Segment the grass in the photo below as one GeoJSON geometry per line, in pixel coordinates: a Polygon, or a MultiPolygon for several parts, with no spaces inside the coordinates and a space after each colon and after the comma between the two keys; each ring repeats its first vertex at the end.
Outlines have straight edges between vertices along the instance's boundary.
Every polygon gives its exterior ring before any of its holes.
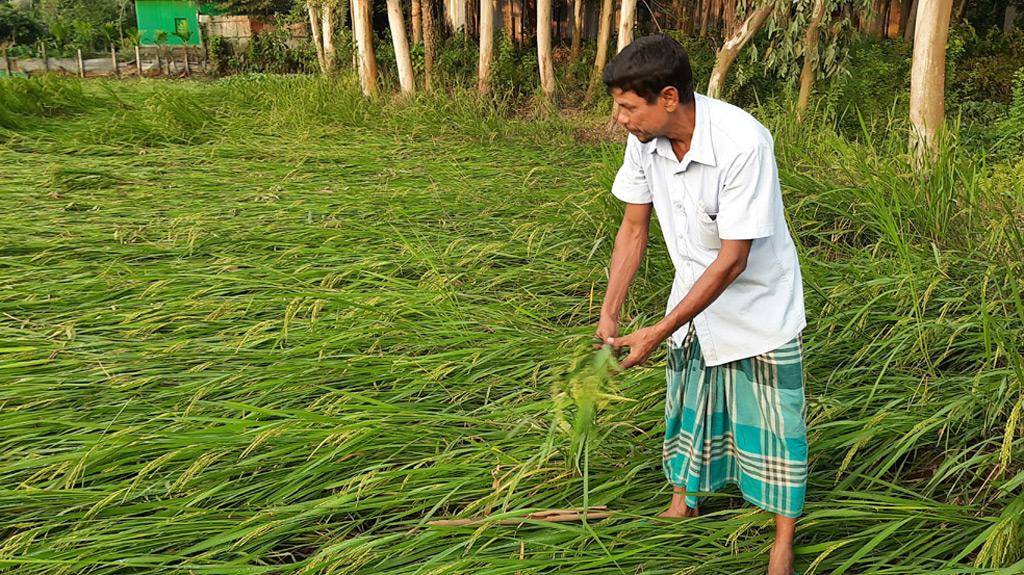
{"type": "MultiPolygon", "coordinates": [[[[288,77],[241,77],[213,83],[63,81],[40,89],[53,104],[28,106],[26,84],[0,80],[0,136],[0,375],[0,573],[113,573],[294,574],[763,573],[772,533],[771,517],[744,504],[734,490],[709,497],[704,519],[652,522],[671,494],[660,472],[664,359],[616,376],[617,400],[602,406],[590,434],[586,476],[572,465],[573,432],[556,425],[557,390],[591,342],[620,208],[607,192],[621,158],[621,144],[577,139],[596,118],[511,120],[461,94],[395,103],[362,101],[353,82],[288,77]],[[623,512],[611,520],[554,526],[427,528],[429,519],[489,513],[497,519],[541,508],[582,506],[585,499],[623,512]]],[[[898,133],[889,141],[854,145],[823,124],[796,128],[784,115],[764,113],[775,135],[789,219],[801,255],[810,324],[805,333],[811,457],[809,497],[796,544],[801,573],[1024,573],[1024,434],[1022,183],[1010,165],[988,165],[949,142],[944,160],[927,179],[908,172],[898,133]]],[[[672,272],[662,245],[654,241],[625,309],[632,328],[660,315],[672,272]]]]}

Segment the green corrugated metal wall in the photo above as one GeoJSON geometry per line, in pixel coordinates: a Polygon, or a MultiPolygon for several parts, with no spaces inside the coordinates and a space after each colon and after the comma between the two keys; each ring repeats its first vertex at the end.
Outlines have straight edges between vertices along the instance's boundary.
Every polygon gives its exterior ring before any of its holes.
{"type": "Polygon", "coordinates": [[[185,27],[191,33],[187,45],[196,46],[200,45],[199,30],[196,12],[197,7],[195,1],[173,0],[136,0],[136,9],[138,28],[141,34],[141,45],[156,45],[156,34],[158,30],[167,32],[167,45],[179,46],[184,44],[183,40],[174,34],[176,27],[185,27]]]}

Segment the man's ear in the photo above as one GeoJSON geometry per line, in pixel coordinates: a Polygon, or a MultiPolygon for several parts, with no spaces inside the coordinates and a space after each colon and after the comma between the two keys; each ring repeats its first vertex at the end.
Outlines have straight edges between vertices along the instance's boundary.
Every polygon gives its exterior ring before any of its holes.
{"type": "Polygon", "coordinates": [[[673,86],[667,86],[662,89],[659,95],[667,112],[673,112],[679,106],[679,94],[677,89],[673,86]]]}

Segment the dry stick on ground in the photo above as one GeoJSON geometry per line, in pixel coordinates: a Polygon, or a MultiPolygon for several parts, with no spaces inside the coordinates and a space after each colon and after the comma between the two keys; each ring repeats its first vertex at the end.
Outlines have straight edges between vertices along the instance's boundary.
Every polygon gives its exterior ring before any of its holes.
{"type": "MultiPolygon", "coordinates": [[[[603,519],[608,517],[615,511],[608,511],[606,506],[593,506],[584,514],[584,510],[562,509],[552,509],[530,513],[520,517],[504,519],[492,522],[498,525],[519,525],[531,520],[554,522],[569,522],[581,520],[585,515],[587,519],[603,519]]],[[[427,523],[431,526],[455,526],[474,525],[489,522],[485,516],[475,518],[434,520],[427,523]]]]}

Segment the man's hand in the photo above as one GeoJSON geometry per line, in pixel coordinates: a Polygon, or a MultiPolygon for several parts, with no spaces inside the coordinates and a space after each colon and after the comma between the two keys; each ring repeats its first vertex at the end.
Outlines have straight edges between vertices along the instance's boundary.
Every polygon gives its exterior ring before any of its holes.
{"type": "Polygon", "coordinates": [[[600,349],[610,338],[614,338],[618,336],[618,323],[616,320],[602,316],[599,322],[595,336],[595,342],[593,348],[596,350],[600,349]]]}
{"type": "Polygon", "coordinates": [[[611,344],[613,348],[628,347],[630,351],[629,355],[620,363],[620,367],[625,369],[644,362],[666,337],[658,327],[654,326],[640,329],[626,336],[619,338],[612,337],[604,339],[606,343],[611,344]]]}

